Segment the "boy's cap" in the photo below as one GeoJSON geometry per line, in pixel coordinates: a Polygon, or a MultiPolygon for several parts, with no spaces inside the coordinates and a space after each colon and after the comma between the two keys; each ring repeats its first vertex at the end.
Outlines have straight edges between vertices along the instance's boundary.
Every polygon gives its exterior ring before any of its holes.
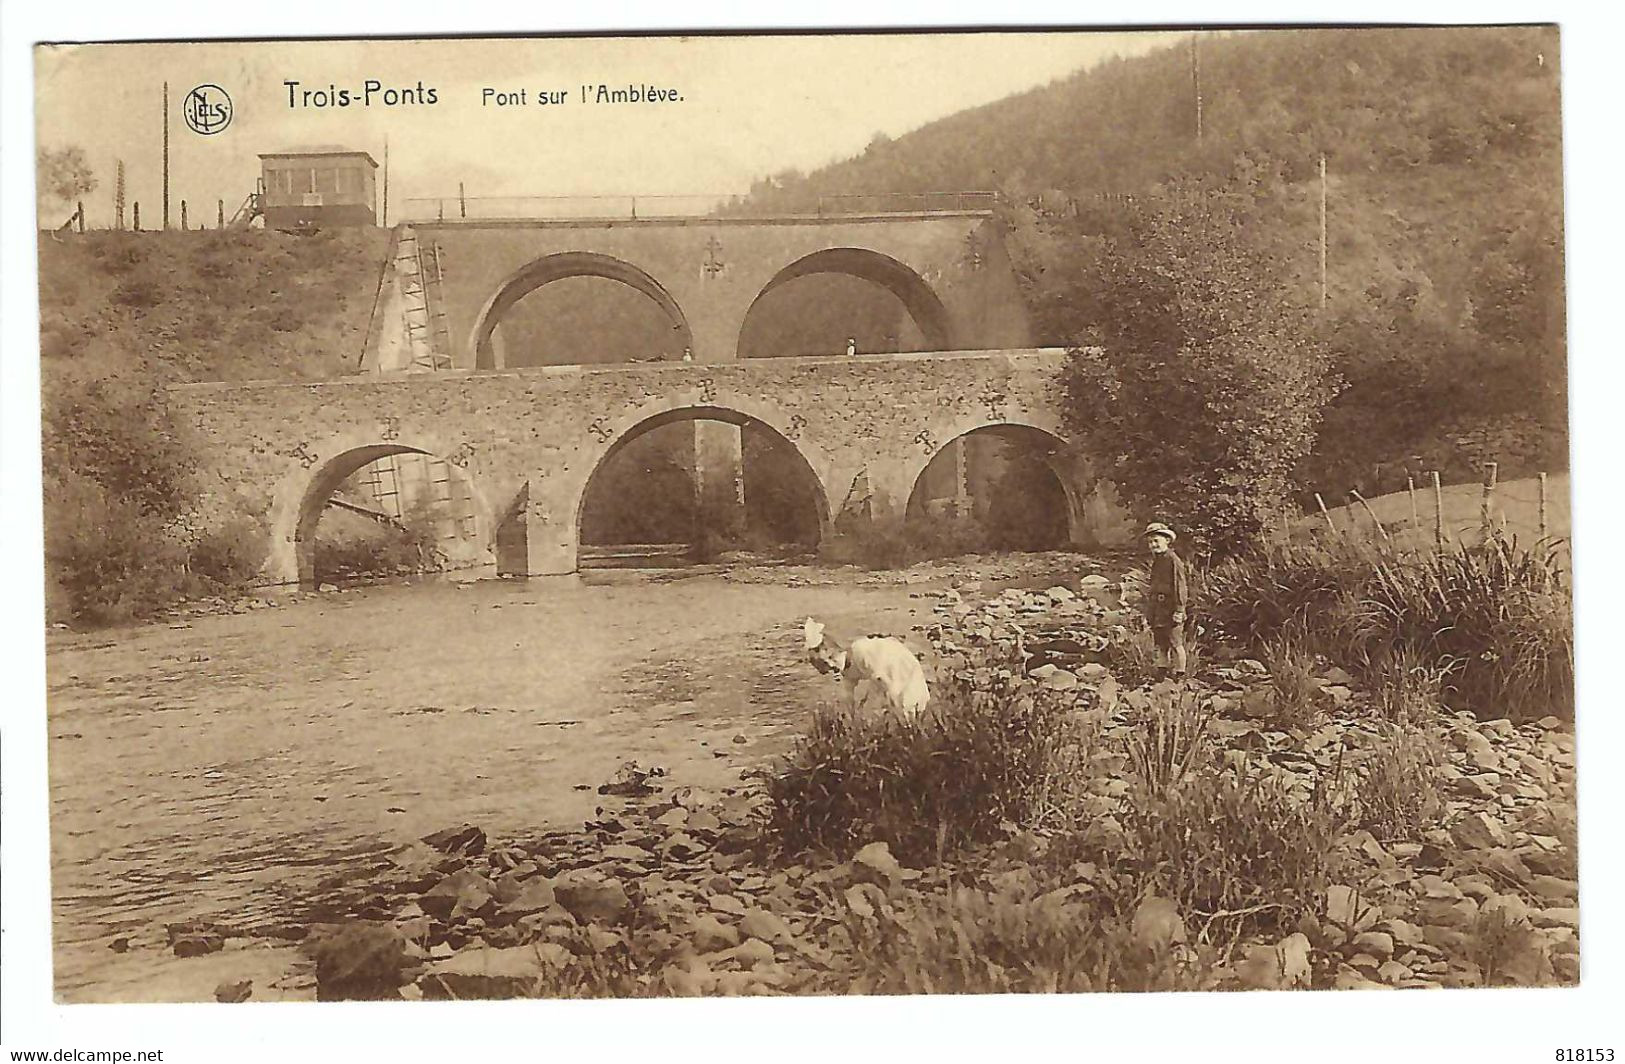
{"type": "Polygon", "coordinates": [[[1155,535],[1160,535],[1165,537],[1171,542],[1177,539],[1176,533],[1166,524],[1158,522],[1153,522],[1145,528],[1142,538],[1146,538],[1155,535]]]}

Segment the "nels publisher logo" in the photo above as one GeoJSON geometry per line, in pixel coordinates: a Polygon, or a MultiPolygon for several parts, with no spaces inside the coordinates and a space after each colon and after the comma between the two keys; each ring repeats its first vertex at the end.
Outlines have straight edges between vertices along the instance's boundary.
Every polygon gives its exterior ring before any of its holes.
{"type": "Polygon", "coordinates": [[[229,125],[233,113],[231,100],[225,90],[214,84],[203,84],[190,91],[183,100],[183,115],[188,126],[194,131],[203,135],[212,135],[221,132],[229,125]]]}

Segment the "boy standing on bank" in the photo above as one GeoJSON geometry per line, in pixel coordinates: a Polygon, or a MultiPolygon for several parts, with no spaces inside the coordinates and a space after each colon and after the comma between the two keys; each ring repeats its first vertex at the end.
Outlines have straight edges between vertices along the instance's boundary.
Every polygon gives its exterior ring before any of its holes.
{"type": "Polygon", "coordinates": [[[1156,666],[1159,678],[1167,675],[1170,668],[1176,677],[1184,677],[1187,665],[1184,630],[1189,603],[1189,582],[1187,564],[1171,549],[1177,535],[1164,523],[1153,523],[1147,526],[1144,535],[1148,549],[1152,555],[1145,606],[1147,620],[1153,634],[1156,650],[1156,666]]]}

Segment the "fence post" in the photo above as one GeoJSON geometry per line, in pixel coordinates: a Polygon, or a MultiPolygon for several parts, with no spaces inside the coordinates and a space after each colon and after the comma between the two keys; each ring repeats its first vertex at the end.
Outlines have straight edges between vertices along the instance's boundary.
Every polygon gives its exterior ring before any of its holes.
{"type": "Polygon", "coordinates": [[[1442,491],[1439,472],[1436,470],[1431,473],[1436,505],[1435,528],[1436,552],[1443,552],[1444,545],[1442,491]]]}
{"type": "Polygon", "coordinates": [[[1419,532],[1420,526],[1419,514],[1413,475],[1407,474],[1407,488],[1412,514],[1412,530],[1419,532]]]}
{"type": "Polygon", "coordinates": [[[459,217],[466,220],[466,201],[464,189],[464,183],[459,181],[459,217]]]}
{"type": "Polygon", "coordinates": [[[1481,512],[1481,522],[1483,536],[1486,542],[1491,538],[1493,531],[1493,523],[1491,514],[1493,497],[1496,484],[1498,469],[1498,462],[1489,462],[1484,465],[1485,478],[1483,486],[1481,512]]]}
{"type": "Polygon", "coordinates": [[[133,203],[133,231],[140,232],[141,227],[139,200],[133,203]]]}
{"type": "Polygon", "coordinates": [[[76,213],[77,229],[78,233],[83,234],[85,227],[85,220],[83,204],[82,200],[76,202],[76,213]]]}
{"type": "Polygon", "coordinates": [[[1357,490],[1351,489],[1350,494],[1362,507],[1370,517],[1376,529],[1383,537],[1391,542],[1392,538],[1383,526],[1374,511],[1357,490]]]}
{"type": "Polygon", "coordinates": [[[182,199],[180,202],[180,209],[181,229],[184,231],[188,229],[188,212],[186,200],[182,199]]]}
{"type": "Polygon", "coordinates": [[[1545,541],[1548,537],[1547,492],[1547,476],[1546,472],[1539,472],[1538,477],[1539,498],[1538,507],[1538,524],[1540,540],[1545,541]]]}
{"type": "Polygon", "coordinates": [[[223,199],[217,199],[217,229],[224,229],[223,199]]]}
{"type": "Polygon", "coordinates": [[[1315,499],[1320,510],[1329,528],[1334,535],[1338,535],[1338,531],[1332,519],[1320,493],[1316,492],[1315,499]]]}

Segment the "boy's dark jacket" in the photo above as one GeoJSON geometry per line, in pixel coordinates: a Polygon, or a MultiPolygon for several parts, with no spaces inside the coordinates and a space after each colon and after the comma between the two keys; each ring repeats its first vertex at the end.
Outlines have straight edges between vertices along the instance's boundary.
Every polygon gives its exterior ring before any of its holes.
{"type": "Polygon", "coordinates": [[[1189,616],[1189,577],[1187,565],[1174,551],[1170,550],[1153,558],[1150,569],[1144,612],[1151,628],[1173,628],[1176,623],[1174,617],[1176,612],[1189,616]]]}

